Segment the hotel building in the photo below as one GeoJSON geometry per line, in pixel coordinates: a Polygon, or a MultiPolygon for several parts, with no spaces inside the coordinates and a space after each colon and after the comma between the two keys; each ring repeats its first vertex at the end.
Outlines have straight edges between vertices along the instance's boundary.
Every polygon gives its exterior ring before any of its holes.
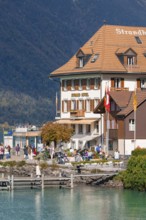
{"type": "MultiPolygon", "coordinates": [[[[97,144],[102,145],[105,150],[106,148],[106,132],[107,126],[105,122],[105,111],[98,112],[97,108],[103,100],[105,93],[105,87],[109,87],[110,92],[114,93],[121,92],[131,92],[135,90],[141,92],[143,92],[146,88],[146,27],[134,27],[110,25],[103,25],[75,54],[67,63],[55,70],[50,75],[51,78],[60,78],[61,87],[60,90],[60,117],[56,118],[56,122],[68,126],[70,126],[75,130],[68,147],[76,148],[93,147],[97,144]]],[[[117,118],[114,119],[110,116],[108,123],[109,134],[108,147],[107,145],[108,150],[112,151],[117,147],[122,155],[126,150],[130,145],[132,150],[134,146],[132,135],[127,137],[123,135],[123,131],[117,122],[117,118]],[[127,142],[124,141],[126,137],[127,142]]],[[[146,147],[146,134],[140,138],[141,140],[140,144],[146,147]]],[[[118,97],[121,101],[125,99],[124,93],[120,93],[118,97]]],[[[121,111],[126,106],[117,105],[117,112],[121,111]]],[[[129,99],[127,97],[125,105],[129,103],[129,99]]],[[[114,101],[111,106],[112,110],[114,107],[114,101]]],[[[143,120],[145,120],[145,114],[143,120]]]]}

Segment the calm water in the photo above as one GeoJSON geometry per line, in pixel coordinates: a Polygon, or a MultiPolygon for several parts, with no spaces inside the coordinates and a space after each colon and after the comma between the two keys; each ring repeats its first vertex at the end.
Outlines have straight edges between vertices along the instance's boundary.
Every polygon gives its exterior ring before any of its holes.
{"type": "Polygon", "coordinates": [[[89,187],[77,187],[72,190],[68,189],[62,189],[50,188],[43,191],[39,190],[15,190],[14,192],[10,192],[4,191],[0,192],[0,220],[146,220],[146,193],[136,192],[124,190],[112,189],[108,189],[89,187]]]}

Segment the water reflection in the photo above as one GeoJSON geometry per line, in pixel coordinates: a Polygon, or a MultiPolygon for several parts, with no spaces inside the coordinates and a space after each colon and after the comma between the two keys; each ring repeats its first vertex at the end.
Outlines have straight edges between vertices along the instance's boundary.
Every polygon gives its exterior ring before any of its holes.
{"type": "Polygon", "coordinates": [[[36,192],[35,197],[35,204],[36,216],[36,220],[38,219],[39,220],[41,219],[41,202],[42,198],[41,200],[42,196],[42,193],[40,192],[36,192]]]}
{"type": "Polygon", "coordinates": [[[10,192],[4,191],[0,191],[0,206],[1,220],[44,220],[48,219],[53,220],[98,220],[142,220],[146,219],[145,207],[146,203],[146,195],[144,192],[142,193],[125,190],[111,189],[105,189],[97,187],[76,187],[73,189],[66,189],[50,188],[42,190],[41,189],[27,190],[15,190],[10,192]]]}

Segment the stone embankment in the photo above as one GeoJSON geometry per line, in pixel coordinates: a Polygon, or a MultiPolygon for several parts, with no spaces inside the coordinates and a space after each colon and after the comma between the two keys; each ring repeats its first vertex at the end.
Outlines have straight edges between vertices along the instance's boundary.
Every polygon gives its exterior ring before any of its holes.
{"type": "MultiPolygon", "coordinates": [[[[41,171],[46,177],[60,177],[58,176],[66,177],[70,177],[72,173],[74,176],[74,185],[83,184],[95,186],[110,187],[118,188],[122,188],[123,186],[123,184],[121,182],[113,180],[116,174],[116,173],[110,171],[110,172],[101,171],[99,170],[95,173],[93,174],[91,170],[92,169],[86,169],[81,170],[81,173],[78,173],[78,170],[74,167],[70,166],[70,167],[54,165],[47,165],[49,166],[45,169],[41,171]]],[[[0,167],[0,171],[1,175],[2,173],[6,176],[10,175],[14,175],[14,177],[23,177],[36,176],[36,164],[30,164],[28,163],[21,167],[13,166],[15,167],[0,167]]]]}

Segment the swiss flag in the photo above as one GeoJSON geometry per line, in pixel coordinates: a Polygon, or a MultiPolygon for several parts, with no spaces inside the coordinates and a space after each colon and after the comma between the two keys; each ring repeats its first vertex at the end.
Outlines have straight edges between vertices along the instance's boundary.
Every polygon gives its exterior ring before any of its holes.
{"type": "Polygon", "coordinates": [[[110,98],[109,91],[109,87],[106,87],[105,92],[104,104],[105,110],[109,112],[110,110],[110,98]]]}

